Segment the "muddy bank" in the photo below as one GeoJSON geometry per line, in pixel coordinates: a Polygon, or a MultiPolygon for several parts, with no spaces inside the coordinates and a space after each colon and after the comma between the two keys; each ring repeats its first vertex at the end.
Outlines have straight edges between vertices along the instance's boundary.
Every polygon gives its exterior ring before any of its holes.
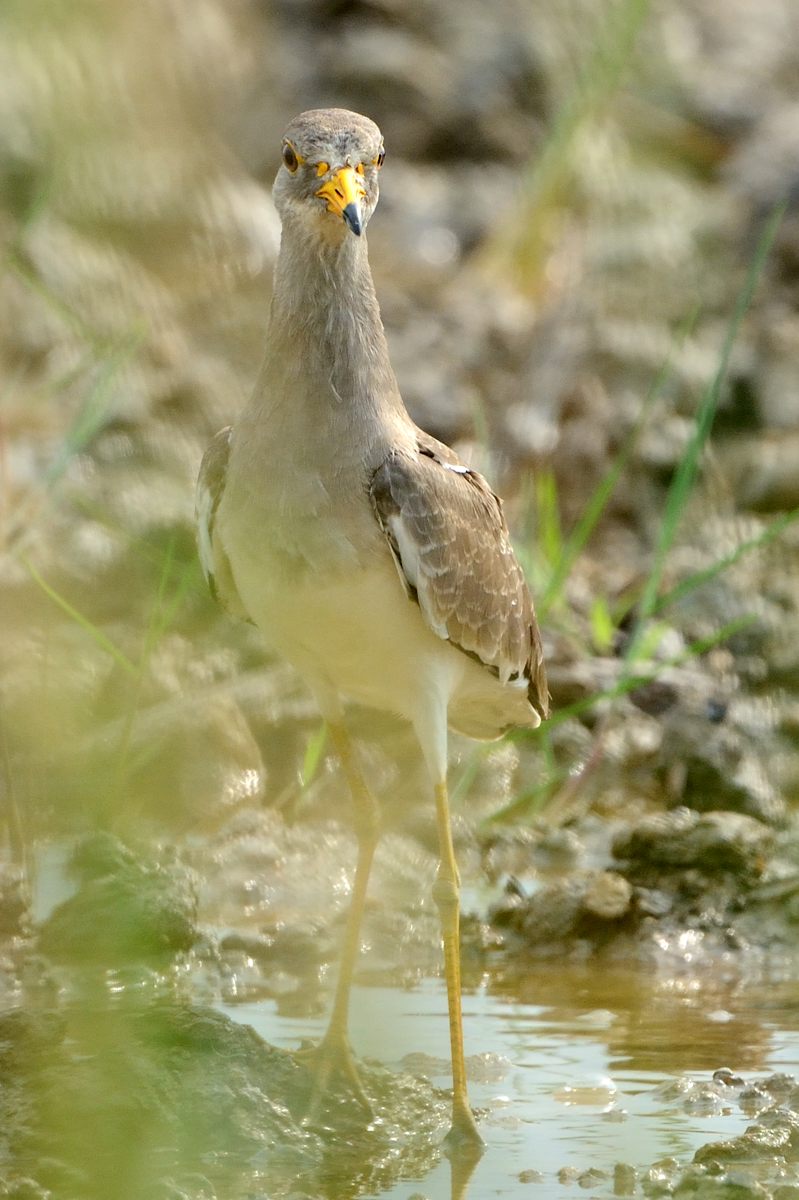
{"type": "Polygon", "coordinates": [[[423,1173],[437,1158],[438,1144],[447,1127],[446,1099],[421,1078],[397,1077],[376,1064],[361,1064],[363,1081],[375,1106],[371,1122],[349,1096],[331,1101],[309,1127],[301,1121],[312,1087],[308,1061],[267,1045],[254,1032],[211,1009],[132,990],[114,1000],[97,985],[78,1000],[47,1010],[17,1010],[0,1016],[0,1051],[3,1073],[2,1173],[9,1196],[82,1198],[156,1197],[162,1199],[295,1195],[299,1180],[308,1196],[331,1196],[384,1190],[398,1177],[423,1173]]]}
{"type": "Polygon", "coordinates": [[[643,816],[635,821],[599,826],[594,820],[575,825],[567,839],[548,830],[526,838],[527,870],[521,862],[518,848],[493,844],[487,850],[495,871],[504,860],[514,863],[515,871],[506,879],[504,896],[491,906],[488,917],[505,953],[632,959],[664,971],[684,958],[700,971],[723,959],[729,968],[755,979],[760,972],[795,970],[798,877],[796,827],[777,832],[753,818],[728,811],[700,813],[681,807],[670,812],[643,816]]]}
{"type": "Polygon", "coordinates": [[[397,1075],[374,1061],[358,1066],[373,1111],[365,1112],[347,1087],[331,1087],[311,1115],[315,1057],[311,1047],[293,1053],[270,1046],[252,1030],[202,1002],[202,997],[223,995],[232,970],[225,954],[235,939],[197,925],[197,876],[179,863],[144,860],[114,839],[103,835],[77,845],[70,860],[74,891],[41,922],[20,921],[3,957],[8,1008],[0,1015],[2,1136],[0,1171],[8,1196],[120,1197],[200,1198],[295,1195],[299,1179],[310,1197],[382,1191],[398,1178],[422,1173],[437,1159],[449,1119],[447,1097],[420,1075],[397,1075]]]}

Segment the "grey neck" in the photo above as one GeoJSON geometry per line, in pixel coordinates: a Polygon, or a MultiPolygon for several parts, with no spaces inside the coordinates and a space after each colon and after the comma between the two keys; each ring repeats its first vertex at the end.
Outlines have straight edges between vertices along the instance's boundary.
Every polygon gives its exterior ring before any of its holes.
{"type": "Polygon", "coordinates": [[[266,416],[312,425],[323,435],[353,437],[358,441],[371,440],[369,433],[405,411],[393,373],[368,260],[366,240],[343,230],[328,241],[316,236],[290,215],[285,217],[268,329],[266,357],[255,395],[266,416]],[[279,411],[289,406],[291,413],[279,411]]]}

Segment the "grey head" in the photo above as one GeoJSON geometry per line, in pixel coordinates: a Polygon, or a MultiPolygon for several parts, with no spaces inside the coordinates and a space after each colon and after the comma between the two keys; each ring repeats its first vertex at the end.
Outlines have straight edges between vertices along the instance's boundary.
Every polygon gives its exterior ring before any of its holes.
{"type": "Polygon", "coordinates": [[[351,111],[335,108],[310,110],[299,115],[287,126],[282,145],[282,163],[274,183],[273,196],[282,221],[293,220],[311,224],[330,239],[342,238],[350,233],[360,237],[378,200],[378,174],[384,155],[382,134],[376,124],[366,117],[351,111]]]}

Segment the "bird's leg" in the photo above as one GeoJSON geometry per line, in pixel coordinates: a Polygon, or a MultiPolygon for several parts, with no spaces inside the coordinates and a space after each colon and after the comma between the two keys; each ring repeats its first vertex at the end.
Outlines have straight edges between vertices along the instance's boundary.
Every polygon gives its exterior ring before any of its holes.
{"type": "Polygon", "coordinates": [[[459,922],[460,883],[453,847],[446,777],[435,785],[436,810],[440,853],[440,860],[433,891],[441,922],[447,990],[453,1082],[452,1109],[452,1125],[446,1140],[451,1148],[483,1146],[483,1140],[478,1131],[468,1100],[465,1069],[461,1001],[459,922]]]}
{"type": "Polygon", "coordinates": [[[354,811],[354,822],[358,843],[358,854],[351,902],[346,924],[338,977],[329,1025],[317,1051],[316,1073],[307,1116],[313,1117],[317,1112],[333,1078],[337,1075],[346,1079],[358,1101],[371,1115],[371,1104],[365,1093],[351,1050],[348,1035],[349,1003],[353,976],[360,945],[360,929],[365,905],[369,875],[378,838],[378,807],[357,764],[349,736],[344,726],[338,723],[329,723],[329,731],[351,791],[354,811]]]}

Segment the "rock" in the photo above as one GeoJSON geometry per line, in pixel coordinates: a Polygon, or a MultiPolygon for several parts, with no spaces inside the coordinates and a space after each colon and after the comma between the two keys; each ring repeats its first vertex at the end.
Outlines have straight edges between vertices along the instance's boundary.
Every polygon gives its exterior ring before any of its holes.
{"type": "Polygon", "coordinates": [[[544,1182],[545,1178],[544,1174],[538,1170],[531,1167],[520,1172],[517,1177],[519,1182],[524,1184],[531,1183],[540,1183],[544,1182]]]}
{"type": "Polygon", "coordinates": [[[739,812],[776,826],[785,821],[786,805],[776,789],[762,758],[761,749],[765,731],[745,705],[728,706],[717,696],[707,695],[701,715],[694,711],[694,704],[670,712],[665,722],[659,756],[672,802],[700,811],[727,810],[739,812]]]}
{"type": "Polygon", "coordinates": [[[541,947],[577,938],[604,938],[615,922],[621,921],[630,913],[633,890],[625,878],[613,871],[573,871],[560,881],[542,887],[528,897],[516,891],[492,908],[489,915],[492,924],[501,929],[506,928],[520,935],[527,945],[541,947]]]}
{"type": "Polygon", "coordinates": [[[646,816],[613,840],[613,854],[619,860],[625,859],[673,867],[699,866],[705,871],[732,871],[745,877],[755,878],[761,874],[766,861],[774,846],[774,833],[759,821],[742,814],[727,812],[710,812],[699,814],[681,806],[671,812],[646,816]]]}
{"type": "Polygon", "coordinates": [[[118,1194],[208,1200],[215,1195],[288,1195],[299,1177],[312,1195],[319,1195],[331,1145],[335,1145],[337,1179],[358,1179],[374,1193],[395,1183],[409,1152],[415,1170],[425,1172],[437,1157],[436,1141],[446,1128],[447,1102],[426,1080],[398,1076],[377,1066],[360,1065],[361,1074],[380,1121],[366,1132],[361,1110],[348,1093],[330,1097],[319,1129],[302,1124],[313,1079],[313,1056],[291,1054],[268,1045],[251,1029],[210,1008],[130,993],[108,997],[100,990],[57,1012],[33,1014],[16,1011],[0,1014],[0,1140],[4,1162],[11,1144],[16,1161],[32,1164],[30,1200],[51,1194],[97,1200],[108,1196],[110,1171],[125,1167],[124,1181],[136,1189],[118,1194]]]}
{"type": "Polygon", "coordinates": [[[593,1167],[579,1173],[577,1180],[578,1186],[584,1189],[594,1188],[600,1186],[608,1177],[608,1172],[599,1168],[593,1167]]]}
{"type": "Polygon", "coordinates": [[[744,506],[754,512],[771,513],[789,510],[799,505],[799,481],[795,467],[799,450],[799,432],[792,429],[776,433],[770,432],[762,434],[755,439],[747,438],[747,445],[732,445],[726,450],[723,460],[726,471],[744,506]]]}
{"type": "Polygon", "coordinates": [[[195,885],[192,874],[175,862],[167,867],[140,861],[123,845],[108,835],[100,835],[79,845],[74,864],[81,879],[77,892],[55,908],[39,929],[38,948],[50,960],[71,965],[88,965],[105,970],[123,965],[170,961],[179,952],[188,950],[197,938],[195,885]]]}
{"type": "Polygon", "coordinates": [[[743,1089],[745,1085],[745,1081],[741,1076],[737,1075],[727,1067],[717,1068],[713,1073],[713,1081],[721,1085],[726,1088],[732,1088],[743,1089]]]}
{"type": "Polygon", "coordinates": [[[516,925],[529,945],[546,944],[575,936],[580,920],[585,889],[585,880],[579,877],[567,877],[564,881],[546,886],[537,891],[520,910],[516,925]]]}
{"type": "Polygon", "coordinates": [[[603,871],[596,874],[589,882],[583,897],[583,906],[586,913],[607,921],[619,920],[629,911],[633,890],[631,885],[620,873],[609,871],[603,871]]]}
{"type": "Polygon", "coordinates": [[[631,1164],[623,1162],[617,1162],[614,1167],[613,1176],[613,1196],[631,1196],[635,1194],[638,1177],[638,1173],[635,1167],[631,1164]]]}
{"type": "Polygon", "coordinates": [[[708,1143],[695,1152],[694,1161],[701,1164],[714,1162],[727,1163],[758,1161],[779,1156],[796,1160],[799,1150],[799,1115],[787,1113],[778,1113],[774,1120],[767,1125],[760,1123],[750,1125],[742,1135],[723,1141],[708,1143]]]}
{"type": "Polygon", "coordinates": [[[743,1173],[732,1173],[718,1177],[709,1175],[697,1175],[686,1172],[673,1191],[674,1197],[683,1200],[770,1200],[770,1194],[762,1185],[753,1178],[743,1173]]]}

